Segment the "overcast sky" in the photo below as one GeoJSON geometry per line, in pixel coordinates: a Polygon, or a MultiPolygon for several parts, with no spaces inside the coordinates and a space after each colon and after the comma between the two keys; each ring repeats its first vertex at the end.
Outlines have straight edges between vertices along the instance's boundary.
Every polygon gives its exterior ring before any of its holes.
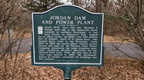
{"type": "Polygon", "coordinates": [[[59,0],[61,1],[65,4],[67,4],[71,5],[72,3],[71,2],[67,2],[67,0],[59,0]]]}
{"type": "Polygon", "coordinates": [[[67,0],[60,0],[65,3],[66,3],[67,0]]]}

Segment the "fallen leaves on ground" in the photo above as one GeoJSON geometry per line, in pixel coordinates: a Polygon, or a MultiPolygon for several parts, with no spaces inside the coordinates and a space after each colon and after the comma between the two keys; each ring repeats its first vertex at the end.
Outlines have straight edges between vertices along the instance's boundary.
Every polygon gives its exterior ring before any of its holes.
{"type": "MultiPolygon", "coordinates": [[[[144,66],[140,64],[140,62],[136,60],[130,59],[120,59],[116,58],[106,57],[105,60],[105,65],[102,67],[84,67],[77,69],[72,72],[72,79],[70,80],[144,80],[144,66]]],[[[16,57],[19,57],[16,59],[15,55],[13,55],[13,59],[3,60],[0,61],[0,80],[64,80],[63,71],[59,69],[55,68],[51,66],[48,67],[44,66],[32,66],[31,64],[31,60],[30,51],[25,57],[24,55],[26,54],[20,54],[16,57]]]]}

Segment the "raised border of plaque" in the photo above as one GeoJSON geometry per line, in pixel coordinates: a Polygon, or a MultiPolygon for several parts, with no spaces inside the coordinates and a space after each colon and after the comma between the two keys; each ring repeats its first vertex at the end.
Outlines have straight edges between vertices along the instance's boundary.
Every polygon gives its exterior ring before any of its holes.
{"type": "MultiPolygon", "coordinates": [[[[32,52],[32,64],[36,66],[52,66],[56,67],[61,66],[69,66],[74,65],[78,67],[85,66],[103,66],[104,53],[103,40],[103,24],[104,14],[102,13],[93,13],[86,10],[80,7],[73,5],[62,5],[55,7],[45,12],[36,12],[32,13],[32,28],[33,32],[32,35],[33,39],[32,41],[33,45],[31,50],[32,52]],[[98,38],[97,42],[98,48],[96,48],[97,53],[98,52],[96,55],[98,54],[98,61],[93,61],[96,59],[90,59],[84,58],[86,62],[82,61],[80,61],[78,60],[83,58],[73,58],[72,60],[70,59],[72,58],[65,58],[63,61],[63,58],[57,58],[58,60],[55,61],[56,57],[55,59],[51,60],[47,58],[47,60],[45,59],[44,61],[44,56],[43,57],[41,61],[39,55],[46,55],[46,54],[40,54],[39,49],[40,51],[42,49],[38,47],[42,47],[44,46],[39,46],[39,39],[41,42],[44,38],[47,42],[49,40],[45,39],[53,34],[49,33],[52,31],[55,33],[57,32],[52,30],[54,30],[53,28],[49,28],[51,30],[48,30],[48,27],[45,31],[44,27],[46,24],[52,27],[56,25],[60,28],[61,31],[63,29],[59,27],[61,27],[68,26],[66,27],[76,26],[76,27],[80,25],[79,30],[83,26],[87,27],[88,25],[91,26],[97,26],[98,29],[99,27],[97,34],[98,38]],[[58,16],[62,15],[64,16],[66,13],[67,18],[65,17],[61,18],[62,20],[58,20],[61,21],[65,20],[70,21],[72,19],[73,22],[64,22],[64,24],[60,23],[58,25],[58,21],[57,24],[56,24],[56,20],[61,19],[59,18],[54,18],[50,20],[50,16],[51,15],[58,16]],[[42,37],[37,35],[42,35],[46,33],[46,32],[47,29],[49,32],[48,33],[47,31],[48,35],[41,39],[37,37],[42,37]],[[77,17],[80,16],[82,13],[86,13],[83,16],[85,17],[81,17],[76,19],[72,18],[75,16],[77,17]],[[85,21],[87,20],[93,20],[90,22],[82,22],[80,21],[85,21]],[[93,16],[98,16],[95,18],[100,18],[98,19],[93,19],[93,16]],[[71,10],[77,11],[79,12],[71,12],[71,10]],[[65,10],[71,9],[70,12],[69,12],[65,10]],[[45,17],[45,16],[49,15],[49,17],[45,17]],[[41,21],[43,20],[48,20],[46,21],[41,21]],[[91,16],[90,18],[87,16],[91,16]],[[69,59],[72,61],[70,61],[67,59],[69,59]],[[58,12],[56,12],[54,11],[58,11],[58,12]],[[59,12],[59,11],[63,11],[61,12],[59,12]],[[62,13],[63,13],[65,14],[63,15],[62,13]],[[41,16],[43,17],[38,17],[41,16]],[[48,18],[49,18],[49,19],[45,19],[48,18]],[[76,16],[77,14],[78,16],[76,16]],[[98,25],[97,23],[98,21],[98,25]],[[59,60],[60,59],[62,60],[59,60]]],[[[50,43],[51,42],[47,43],[42,43],[49,49],[46,49],[41,52],[47,53],[49,51],[47,50],[52,50],[52,48],[49,48],[47,47],[50,43]]],[[[64,56],[64,51],[63,51],[61,56],[64,56]]],[[[90,36],[94,36],[94,33],[90,35],[90,36]]],[[[71,52],[78,49],[75,49],[70,52],[73,53],[71,52]]],[[[59,30],[58,33],[60,33],[61,34],[59,30]]],[[[67,43],[65,42],[61,41],[64,43],[67,43]]],[[[66,48],[65,44],[64,47],[65,48],[66,48]]],[[[59,40],[58,38],[57,42],[59,40]]],[[[88,50],[85,51],[88,52],[88,50]]],[[[89,32],[88,35],[89,37],[89,32]]],[[[66,33],[65,36],[67,35],[66,33]]],[[[69,38],[72,39],[74,38],[69,38]]],[[[47,57],[49,56],[48,54],[47,57]]],[[[77,28],[76,30],[78,30],[77,28]]],[[[84,30],[83,28],[82,30],[84,30]]],[[[64,32],[66,32],[65,30],[64,32]]],[[[56,33],[55,35],[57,35],[56,33]]],[[[86,39],[88,39],[87,37],[86,39]]],[[[71,39],[70,41],[72,41],[71,39]]],[[[58,52],[60,52],[59,50],[58,52]]],[[[70,30],[71,32],[71,29],[70,30]]],[[[92,32],[92,29],[91,30],[92,32]]],[[[95,52],[95,49],[94,50],[95,52]]]]}

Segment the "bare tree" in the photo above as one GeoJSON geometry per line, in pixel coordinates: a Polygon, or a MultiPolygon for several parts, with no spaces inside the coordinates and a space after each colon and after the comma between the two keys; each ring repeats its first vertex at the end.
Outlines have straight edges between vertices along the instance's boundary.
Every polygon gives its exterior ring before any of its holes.
{"type": "Polygon", "coordinates": [[[102,11],[106,6],[109,1],[110,0],[71,0],[71,2],[75,5],[81,6],[82,7],[92,12],[102,12],[102,11]]]}
{"type": "MultiPolygon", "coordinates": [[[[125,41],[139,45],[139,47],[136,47],[139,49],[143,51],[144,51],[144,15],[144,11],[143,6],[144,8],[144,2],[143,2],[144,0],[118,0],[116,1],[110,2],[110,3],[107,8],[106,13],[107,13],[105,19],[106,17],[106,21],[105,23],[107,22],[112,25],[109,25],[111,30],[114,31],[115,29],[117,34],[118,33],[119,35],[119,30],[121,35],[122,33],[122,36],[118,37],[122,39],[122,42],[119,46],[118,46],[114,45],[111,45],[114,47],[122,53],[129,57],[137,60],[141,62],[143,66],[144,63],[144,59],[142,58],[140,59],[133,56],[128,55],[127,53],[120,49],[119,48],[119,47],[123,42],[124,41],[125,41]]],[[[142,55],[140,54],[142,53],[137,53],[137,54],[143,56],[143,52],[142,55]]],[[[118,34],[114,35],[117,36],[117,35],[118,34]]]]}
{"type": "Polygon", "coordinates": [[[118,29],[122,32],[123,32],[124,35],[128,37],[127,38],[123,37],[122,36],[123,40],[124,40],[134,43],[140,46],[142,48],[140,49],[144,51],[144,22],[143,24],[144,20],[144,11],[143,6],[144,8],[143,0],[119,0],[115,2],[114,3],[112,8],[111,6],[111,11],[108,12],[112,14],[109,15],[113,17],[113,20],[115,17],[115,21],[110,23],[113,24],[118,29]]]}
{"type": "Polygon", "coordinates": [[[4,78],[1,79],[6,80],[14,79],[15,72],[17,71],[17,67],[20,67],[16,64],[19,64],[19,62],[17,62],[18,55],[22,40],[24,36],[26,31],[26,27],[25,25],[21,25],[21,23],[24,23],[25,18],[22,18],[22,16],[24,13],[24,11],[21,6],[19,2],[19,0],[0,0],[0,62],[4,62],[3,67],[3,71],[2,71],[3,73],[0,73],[0,74],[4,74],[3,75],[4,78]],[[10,61],[13,60],[14,62],[14,66],[12,67],[12,71],[8,72],[7,66],[9,59],[10,61]],[[13,51],[11,50],[15,47],[17,47],[16,51],[13,51]],[[7,75],[9,73],[12,75],[7,75]]]}

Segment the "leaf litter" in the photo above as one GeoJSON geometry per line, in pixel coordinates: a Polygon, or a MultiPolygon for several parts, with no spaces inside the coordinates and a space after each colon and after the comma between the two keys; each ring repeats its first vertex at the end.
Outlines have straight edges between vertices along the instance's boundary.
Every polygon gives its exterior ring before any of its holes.
{"type": "MultiPolygon", "coordinates": [[[[139,61],[131,59],[113,58],[109,57],[105,57],[104,67],[82,67],[73,71],[72,72],[72,79],[70,80],[144,80],[144,65],[142,65],[139,61]]],[[[20,53],[16,62],[14,58],[6,61],[6,63],[6,65],[4,64],[5,62],[4,60],[1,60],[0,63],[0,80],[64,80],[64,78],[63,71],[59,69],[55,68],[51,66],[32,66],[31,63],[31,54],[30,52],[25,56],[24,56],[25,54],[24,53],[20,53]]]]}

